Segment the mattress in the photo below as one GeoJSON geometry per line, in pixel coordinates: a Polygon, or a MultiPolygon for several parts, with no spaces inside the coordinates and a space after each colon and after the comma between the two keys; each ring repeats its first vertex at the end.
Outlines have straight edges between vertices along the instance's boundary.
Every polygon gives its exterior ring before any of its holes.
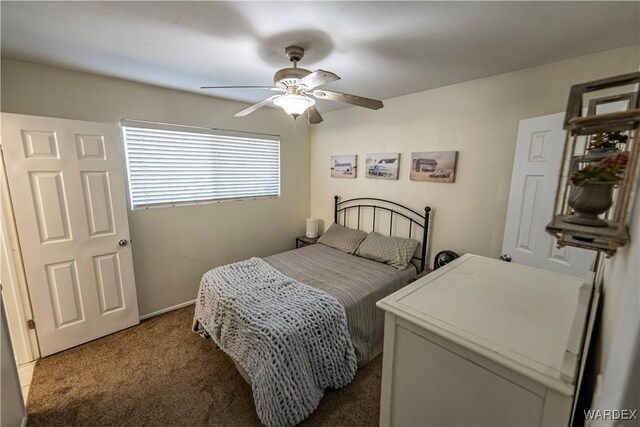
{"type": "Polygon", "coordinates": [[[384,312],[376,307],[376,302],[408,284],[416,276],[416,268],[412,265],[401,271],[389,265],[348,254],[322,244],[317,244],[281,253],[265,258],[266,262],[284,274],[300,282],[324,291],[335,297],[345,308],[350,336],[354,347],[359,367],[364,366],[383,350],[384,312]]]}

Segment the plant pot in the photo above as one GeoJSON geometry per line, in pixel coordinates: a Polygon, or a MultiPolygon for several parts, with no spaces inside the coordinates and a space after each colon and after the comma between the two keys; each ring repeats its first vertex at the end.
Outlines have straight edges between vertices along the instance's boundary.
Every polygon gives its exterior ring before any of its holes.
{"type": "Polygon", "coordinates": [[[612,194],[615,183],[608,182],[606,183],[587,183],[580,185],[573,185],[569,193],[568,204],[575,211],[572,215],[564,218],[563,220],[569,223],[594,227],[605,227],[609,224],[604,220],[597,217],[607,211],[612,205],[613,201],[612,194]]]}
{"type": "Polygon", "coordinates": [[[608,147],[606,148],[590,148],[587,150],[589,154],[600,154],[615,153],[619,151],[614,147],[608,147]]]}

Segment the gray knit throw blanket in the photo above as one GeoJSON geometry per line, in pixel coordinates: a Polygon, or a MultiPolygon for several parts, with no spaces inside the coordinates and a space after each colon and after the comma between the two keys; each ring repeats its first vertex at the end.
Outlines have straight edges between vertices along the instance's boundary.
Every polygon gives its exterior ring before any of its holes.
{"type": "Polygon", "coordinates": [[[305,419],[317,408],[326,388],[340,388],[350,383],[354,377],[357,367],[356,356],[349,336],[345,311],[336,298],[322,291],[300,283],[284,275],[259,257],[219,267],[209,271],[202,278],[196,303],[193,330],[200,335],[212,337],[218,346],[238,363],[250,376],[257,415],[267,427],[293,426],[305,419]]]}

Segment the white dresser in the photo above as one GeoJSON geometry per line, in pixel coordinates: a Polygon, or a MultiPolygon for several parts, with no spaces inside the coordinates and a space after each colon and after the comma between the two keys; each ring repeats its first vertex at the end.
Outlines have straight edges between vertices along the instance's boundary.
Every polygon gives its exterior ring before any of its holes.
{"type": "Polygon", "coordinates": [[[466,255],[378,302],[377,306],[385,310],[385,327],[380,426],[567,426],[570,421],[593,284],[593,274],[585,280],[473,255],[466,255]]]}

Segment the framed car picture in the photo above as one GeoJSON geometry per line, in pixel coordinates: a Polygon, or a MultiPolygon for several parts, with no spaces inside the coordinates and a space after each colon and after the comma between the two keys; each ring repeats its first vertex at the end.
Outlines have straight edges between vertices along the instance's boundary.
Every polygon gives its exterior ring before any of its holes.
{"type": "Polygon", "coordinates": [[[450,183],[454,182],[456,170],[458,151],[443,151],[441,152],[413,152],[411,156],[411,165],[410,180],[417,181],[439,182],[450,183]]]}

